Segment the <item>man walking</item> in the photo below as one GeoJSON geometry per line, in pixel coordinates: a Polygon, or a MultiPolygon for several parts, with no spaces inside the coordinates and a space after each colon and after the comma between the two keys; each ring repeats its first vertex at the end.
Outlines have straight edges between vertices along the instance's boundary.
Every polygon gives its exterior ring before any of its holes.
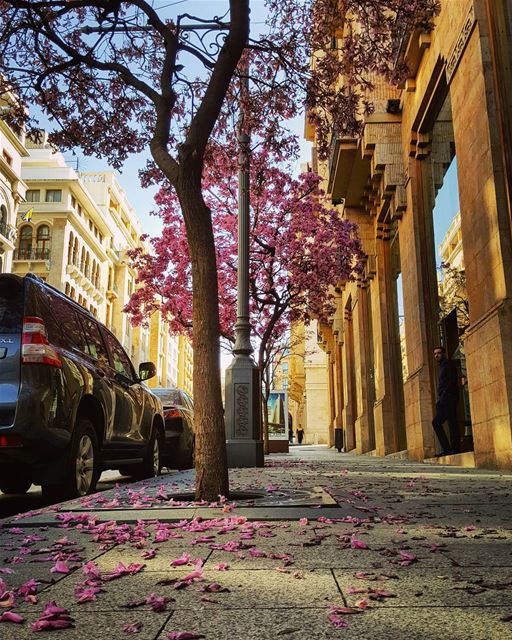
{"type": "Polygon", "coordinates": [[[446,358],[446,351],[444,347],[440,346],[434,349],[434,357],[439,364],[439,379],[436,406],[436,413],[432,422],[433,427],[442,449],[440,453],[436,454],[436,457],[460,452],[460,441],[457,417],[458,387],[458,375],[455,365],[450,360],[446,358]],[[443,427],[444,422],[448,422],[450,437],[449,441],[443,427]]]}

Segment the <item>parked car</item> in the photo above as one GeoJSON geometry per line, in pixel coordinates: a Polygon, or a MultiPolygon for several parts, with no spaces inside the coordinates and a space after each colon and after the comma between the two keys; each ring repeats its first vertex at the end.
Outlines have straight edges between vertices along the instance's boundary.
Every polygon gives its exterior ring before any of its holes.
{"type": "Polygon", "coordinates": [[[89,312],[59,291],[31,273],[25,276],[0,274],[0,490],[6,493],[26,492],[32,483],[42,485],[43,493],[53,498],[64,498],[80,496],[93,492],[102,469],[122,469],[139,478],[151,477],[159,474],[162,466],[162,447],[164,439],[163,406],[142,382],[155,375],[155,366],[151,362],[141,363],[137,375],[130,359],[115,336],[89,312]]]}
{"type": "Polygon", "coordinates": [[[194,449],[195,445],[194,426],[194,416],[193,401],[186,392],[178,388],[153,388],[152,392],[162,401],[165,426],[164,465],[172,468],[185,469],[193,467],[194,463],[194,449]]]}

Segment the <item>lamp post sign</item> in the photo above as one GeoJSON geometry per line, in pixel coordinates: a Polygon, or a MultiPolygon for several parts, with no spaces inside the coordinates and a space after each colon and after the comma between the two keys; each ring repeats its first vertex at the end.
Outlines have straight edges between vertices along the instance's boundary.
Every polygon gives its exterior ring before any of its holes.
{"type": "MultiPolygon", "coordinates": [[[[250,218],[250,192],[249,172],[250,166],[250,138],[245,128],[243,109],[241,109],[238,127],[239,151],[239,193],[238,238],[237,307],[237,321],[235,327],[235,344],[233,348],[234,359],[226,371],[226,439],[228,467],[250,467],[263,466],[264,462],[261,422],[261,379],[259,370],[251,355],[253,351],[250,338],[249,305],[249,240],[250,218]]],[[[241,94],[248,93],[248,71],[241,79],[241,94]]]]}

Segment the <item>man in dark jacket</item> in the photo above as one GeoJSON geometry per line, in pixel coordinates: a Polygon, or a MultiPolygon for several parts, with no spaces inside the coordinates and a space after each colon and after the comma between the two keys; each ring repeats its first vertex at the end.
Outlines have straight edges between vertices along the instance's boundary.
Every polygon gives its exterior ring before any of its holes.
{"type": "Polygon", "coordinates": [[[443,450],[436,456],[441,456],[460,452],[460,441],[457,417],[458,387],[458,374],[455,365],[450,360],[446,358],[446,351],[444,347],[439,346],[434,349],[434,357],[439,363],[439,379],[436,406],[436,412],[432,424],[441,446],[443,450]],[[444,422],[448,422],[450,437],[449,441],[443,427],[444,422]]]}

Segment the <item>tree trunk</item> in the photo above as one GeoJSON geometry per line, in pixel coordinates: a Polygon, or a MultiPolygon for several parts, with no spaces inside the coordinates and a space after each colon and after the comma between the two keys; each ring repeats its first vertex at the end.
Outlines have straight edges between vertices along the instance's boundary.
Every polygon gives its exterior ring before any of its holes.
{"type": "Polygon", "coordinates": [[[268,417],[268,404],[269,390],[267,389],[268,385],[264,384],[264,390],[262,394],[262,402],[263,430],[264,450],[264,454],[267,455],[270,453],[269,448],[269,440],[268,417]]]}
{"type": "Polygon", "coordinates": [[[194,352],[193,373],[195,442],[196,492],[196,500],[218,501],[219,495],[228,497],[229,492],[224,415],[221,393],[218,289],[214,240],[210,212],[204,203],[200,190],[194,189],[194,181],[190,176],[181,180],[177,190],[186,224],[189,249],[192,267],[193,291],[193,346],[194,352]]]}

